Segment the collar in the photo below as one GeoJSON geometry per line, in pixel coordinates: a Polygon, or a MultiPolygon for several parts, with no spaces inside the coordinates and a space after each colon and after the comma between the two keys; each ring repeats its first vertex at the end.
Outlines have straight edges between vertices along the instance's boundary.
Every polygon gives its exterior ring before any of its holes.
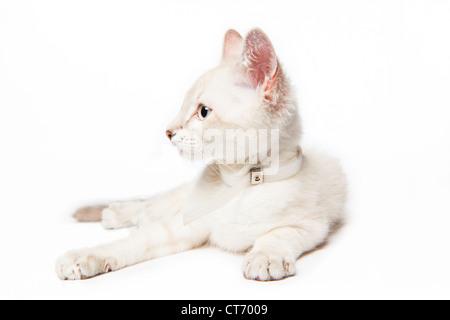
{"type": "Polygon", "coordinates": [[[287,179],[297,174],[300,170],[302,166],[303,154],[300,145],[297,149],[297,156],[294,158],[285,162],[279,164],[277,172],[271,173],[274,169],[270,167],[265,168],[264,166],[258,165],[250,168],[244,175],[236,173],[230,173],[220,169],[220,174],[223,181],[227,186],[233,187],[241,184],[245,177],[248,177],[247,180],[250,185],[258,185],[264,183],[272,182],[287,179]]]}

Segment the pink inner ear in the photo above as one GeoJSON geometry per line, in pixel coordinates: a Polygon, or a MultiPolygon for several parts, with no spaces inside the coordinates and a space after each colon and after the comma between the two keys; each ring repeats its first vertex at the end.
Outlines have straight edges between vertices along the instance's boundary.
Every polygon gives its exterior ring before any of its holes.
{"type": "Polygon", "coordinates": [[[247,73],[252,86],[255,88],[265,83],[267,78],[271,78],[275,72],[277,67],[277,58],[272,44],[265,33],[258,29],[254,29],[246,36],[244,48],[244,63],[247,68],[247,73]]]}

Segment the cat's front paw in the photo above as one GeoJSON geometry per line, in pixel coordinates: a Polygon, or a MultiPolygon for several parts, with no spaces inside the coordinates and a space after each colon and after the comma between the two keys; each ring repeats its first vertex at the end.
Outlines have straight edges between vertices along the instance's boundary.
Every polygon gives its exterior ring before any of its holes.
{"type": "Polygon", "coordinates": [[[284,257],[284,256],[275,254],[271,255],[264,253],[250,253],[246,257],[244,264],[244,277],[247,279],[261,281],[268,281],[279,280],[295,275],[295,259],[284,257]]]}
{"type": "Polygon", "coordinates": [[[67,253],[58,259],[55,267],[58,277],[63,280],[80,280],[90,278],[100,274],[112,271],[115,263],[114,263],[113,259],[106,259],[106,258],[84,250],[80,250],[78,251],[72,251],[67,253]]]}

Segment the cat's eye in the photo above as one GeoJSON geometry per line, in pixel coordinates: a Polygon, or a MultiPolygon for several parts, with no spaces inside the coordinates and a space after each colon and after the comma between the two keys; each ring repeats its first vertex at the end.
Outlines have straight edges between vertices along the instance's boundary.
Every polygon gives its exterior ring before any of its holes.
{"type": "Polygon", "coordinates": [[[211,112],[212,110],[208,107],[205,106],[201,104],[198,109],[197,113],[198,117],[200,120],[204,120],[211,112]]]}

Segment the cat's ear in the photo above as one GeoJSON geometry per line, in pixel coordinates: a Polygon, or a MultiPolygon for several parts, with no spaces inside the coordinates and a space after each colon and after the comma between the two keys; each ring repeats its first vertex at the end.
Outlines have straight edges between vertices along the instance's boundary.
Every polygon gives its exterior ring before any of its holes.
{"type": "Polygon", "coordinates": [[[240,55],[242,49],[241,48],[243,39],[241,35],[236,31],[233,29],[229,29],[226,33],[224,39],[223,48],[222,61],[226,63],[227,62],[229,62],[237,60],[240,55]]]}
{"type": "Polygon", "coordinates": [[[278,64],[275,50],[269,38],[263,31],[258,28],[254,28],[249,32],[244,40],[242,62],[239,69],[245,76],[248,82],[253,88],[257,88],[259,86],[265,85],[265,92],[273,87],[277,71],[277,64],[278,64]]]}

